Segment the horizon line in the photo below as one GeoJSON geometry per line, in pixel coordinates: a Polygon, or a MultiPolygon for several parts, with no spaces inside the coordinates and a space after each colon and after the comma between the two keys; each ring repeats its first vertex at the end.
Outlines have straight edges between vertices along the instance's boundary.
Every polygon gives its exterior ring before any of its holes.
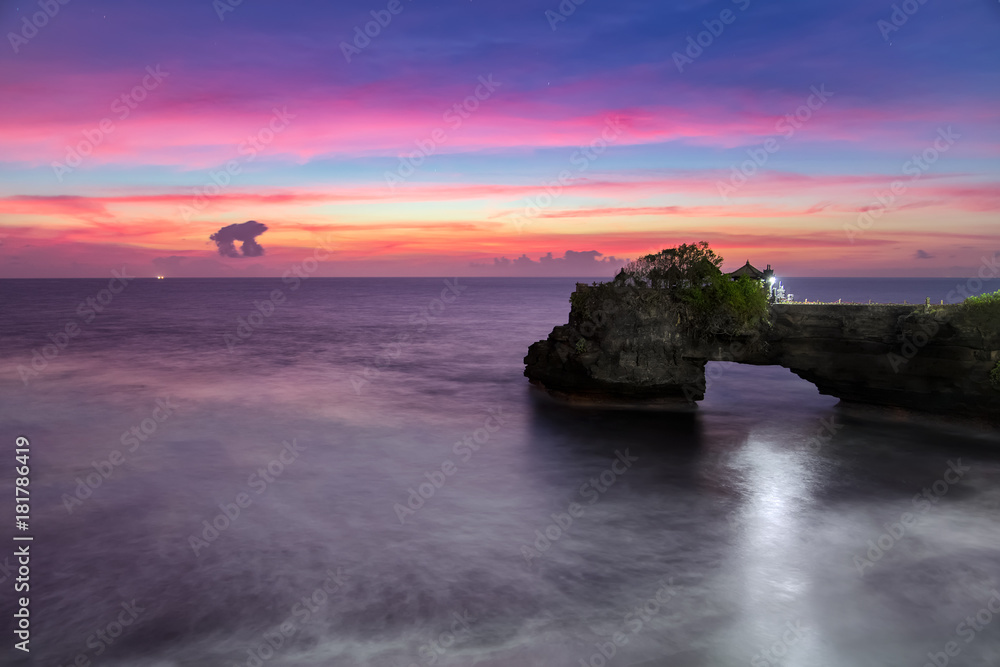
{"type": "MultiPolygon", "coordinates": [[[[543,275],[497,276],[443,274],[436,276],[419,275],[405,276],[309,276],[309,279],[333,280],[398,279],[424,279],[429,280],[454,279],[550,279],[602,280],[607,281],[614,280],[605,276],[547,276],[543,275]]],[[[822,279],[853,280],[928,280],[975,279],[977,276],[784,276],[779,280],[822,279]]],[[[272,276],[148,276],[137,276],[128,280],[264,280],[281,279],[282,275],[272,276]]],[[[0,281],[7,280],[105,280],[108,276],[44,277],[0,277],[0,281]]]]}

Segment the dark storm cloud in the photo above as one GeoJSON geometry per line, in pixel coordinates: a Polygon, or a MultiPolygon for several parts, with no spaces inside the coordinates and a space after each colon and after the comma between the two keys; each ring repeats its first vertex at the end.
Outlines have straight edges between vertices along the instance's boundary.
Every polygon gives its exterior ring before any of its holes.
{"type": "Polygon", "coordinates": [[[209,237],[218,247],[219,254],[226,257],[258,257],[264,254],[264,248],[256,242],[255,238],[267,230],[267,225],[252,220],[242,223],[229,225],[220,229],[209,237]],[[240,251],[234,246],[237,241],[242,243],[240,251]]]}

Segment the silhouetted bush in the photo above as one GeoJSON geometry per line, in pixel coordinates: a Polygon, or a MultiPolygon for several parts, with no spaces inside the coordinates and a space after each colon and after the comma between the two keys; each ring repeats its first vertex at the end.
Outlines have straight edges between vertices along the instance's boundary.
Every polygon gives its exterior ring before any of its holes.
{"type": "Polygon", "coordinates": [[[686,244],[629,262],[611,282],[597,283],[589,290],[570,297],[575,311],[582,317],[589,317],[593,311],[609,312],[608,304],[635,309],[652,309],[664,312],[671,311],[678,313],[678,326],[696,337],[708,337],[718,335],[750,335],[768,322],[768,288],[759,281],[745,276],[733,281],[720,270],[723,258],[715,254],[705,241],[694,244],[686,244]]]}

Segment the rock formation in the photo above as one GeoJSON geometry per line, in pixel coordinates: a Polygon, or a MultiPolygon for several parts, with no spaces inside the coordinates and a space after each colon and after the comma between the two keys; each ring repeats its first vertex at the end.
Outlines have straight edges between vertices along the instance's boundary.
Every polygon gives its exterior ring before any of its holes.
{"type": "Polygon", "coordinates": [[[594,304],[594,288],[578,283],[568,324],[555,327],[548,339],[532,344],[525,359],[525,375],[534,383],[559,396],[579,400],[615,403],[690,406],[705,396],[705,364],[709,361],[731,361],[759,365],[779,365],[814,383],[821,392],[852,402],[995,419],[1000,413],[1000,387],[990,373],[1000,364],[1000,322],[982,312],[959,305],[941,306],[824,304],[773,304],[769,310],[769,321],[739,335],[687,331],[677,310],[626,291],[594,304]]]}

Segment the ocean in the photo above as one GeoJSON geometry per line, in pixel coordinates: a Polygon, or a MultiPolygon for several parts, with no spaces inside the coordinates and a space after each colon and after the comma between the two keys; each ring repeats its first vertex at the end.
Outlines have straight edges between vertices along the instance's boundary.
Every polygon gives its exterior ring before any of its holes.
{"type": "MultiPolygon", "coordinates": [[[[0,474],[8,499],[0,560],[0,607],[11,646],[16,596],[30,596],[30,653],[4,648],[12,664],[162,667],[282,666],[677,667],[842,666],[1000,665],[1000,455],[996,435],[943,422],[909,420],[894,412],[858,415],[783,368],[712,363],[706,400],[691,414],[595,410],[561,405],[530,386],[522,374],[527,347],[566,321],[574,279],[307,279],[294,284],[277,280],[0,280],[0,436],[9,453],[0,474]],[[13,509],[17,437],[30,442],[30,515],[27,530],[16,530],[13,509]],[[30,545],[30,591],[17,593],[16,547],[30,545]]],[[[798,301],[951,301],[964,279],[785,279],[798,301]]]]}

